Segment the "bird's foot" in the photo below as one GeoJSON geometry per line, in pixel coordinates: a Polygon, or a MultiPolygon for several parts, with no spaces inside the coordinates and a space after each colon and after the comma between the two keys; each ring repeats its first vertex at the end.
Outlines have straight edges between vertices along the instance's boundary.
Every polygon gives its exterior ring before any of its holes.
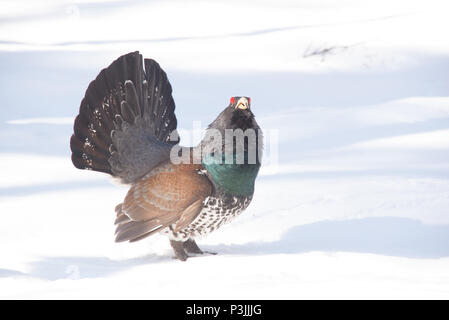
{"type": "Polygon", "coordinates": [[[173,249],[175,254],[174,258],[178,259],[182,261],[186,261],[188,259],[187,258],[205,254],[215,255],[218,253],[214,252],[206,251],[201,250],[193,239],[188,239],[188,240],[184,242],[180,241],[170,240],[170,243],[173,249]]]}
{"type": "Polygon", "coordinates": [[[218,254],[215,252],[205,251],[201,250],[193,239],[189,239],[183,243],[184,248],[187,253],[189,253],[199,255],[206,254],[214,255],[218,254]]]}
{"type": "Polygon", "coordinates": [[[201,254],[205,253],[201,250],[193,239],[188,239],[187,241],[183,242],[183,246],[186,252],[196,254],[201,254]]]}
{"type": "Polygon", "coordinates": [[[186,261],[188,257],[189,257],[184,249],[183,242],[181,241],[170,240],[170,243],[173,249],[175,254],[175,258],[180,260],[182,261],[186,261]]]}

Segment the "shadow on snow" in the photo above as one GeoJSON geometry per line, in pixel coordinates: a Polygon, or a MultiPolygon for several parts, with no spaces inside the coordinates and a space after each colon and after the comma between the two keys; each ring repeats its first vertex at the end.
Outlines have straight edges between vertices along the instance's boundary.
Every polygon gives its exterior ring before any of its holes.
{"type": "Polygon", "coordinates": [[[279,241],[271,242],[261,242],[238,245],[225,246],[221,245],[208,247],[210,250],[228,254],[251,255],[280,254],[295,254],[313,251],[336,252],[350,252],[367,253],[412,258],[436,258],[449,257],[449,225],[427,225],[413,219],[392,217],[376,217],[370,218],[335,221],[325,221],[294,227],[284,234],[279,241]]]}
{"type": "MultiPolygon", "coordinates": [[[[376,254],[390,256],[425,259],[449,257],[449,225],[427,225],[415,220],[407,218],[385,217],[370,218],[336,221],[324,221],[301,226],[295,226],[283,235],[280,240],[272,242],[261,242],[238,245],[228,245],[206,246],[205,250],[216,251],[220,255],[238,255],[255,256],[279,254],[299,254],[313,251],[330,252],[350,252],[376,254]]],[[[172,261],[172,255],[163,256],[149,255],[122,261],[110,259],[106,257],[47,257],[33,263],[31,272],[27,274],[12,270],[0,269],[0,277],[21,276],[29,276],[49,280],[95,278],[105,276],[139,266],[172,261]]],[[[183,262],[173,261],[181,266],[183,262]]],[[[211,255],[206,259],[215,259],[211,255]]]]}

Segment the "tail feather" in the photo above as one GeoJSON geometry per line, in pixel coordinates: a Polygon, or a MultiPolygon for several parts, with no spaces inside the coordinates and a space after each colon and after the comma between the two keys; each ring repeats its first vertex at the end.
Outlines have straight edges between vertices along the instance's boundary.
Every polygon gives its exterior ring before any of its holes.
{"type": "Polygon", "coordinates": [[[141,55],[137,51],[120,57],[107,68],[102,70],[98,75],[95,80],[90,83],[81,102],[79,113],[74,122],[74,134],[71,139],[72,161],[76,168],[105,172],[120,178],[124,183],[132,183],[152,169],[156,165],[167,158],[171,145],[180,141],[170,141],[170,133],[176,129],[175,105],[171,94],[172,89],[165,73],[154,60],[148,59],[143,60],[141,55]]]}
{"type": "Polygon", "coordinates": [[[161,69],[155,61],[149,59],[145,59],[145,66],[146,74],[149,75],[147,79],[148,89],[148,96],[150,97],[145,114],[149,116],[151,125],[157,138],[162,141],[164,140],[168,141],[166,130],[161,130],[165,127],[172,127],[176,128],[176,117],[167,117],[167,115],[174,112],[175,105],[171,94],[173,89],[167,79],[166,73],[161,69]],[[161,104],[165,101],[167,101],[167,107],[161,109],[161,104]]]}

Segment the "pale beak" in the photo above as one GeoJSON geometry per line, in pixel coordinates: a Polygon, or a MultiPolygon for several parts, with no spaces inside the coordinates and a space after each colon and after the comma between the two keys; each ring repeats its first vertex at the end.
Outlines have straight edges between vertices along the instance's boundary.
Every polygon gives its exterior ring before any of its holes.
{"type": "Polygon", "coordinates": [[[243,110],[248,109],[248,102],[246,98],[241,98],[240,100],[239,98],[238,104],[237,102],[236,109],[241,109],[243,110]]]}

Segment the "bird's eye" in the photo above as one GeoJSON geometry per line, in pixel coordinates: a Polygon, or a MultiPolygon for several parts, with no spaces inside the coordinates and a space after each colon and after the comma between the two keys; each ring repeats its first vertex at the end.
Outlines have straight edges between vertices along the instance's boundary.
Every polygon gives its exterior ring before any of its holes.
{"type": "Polygon", "coordinates": [[[235,98],[233,97],[230,98],[230,103],[231,105],[235,103],[235,98]]]}

